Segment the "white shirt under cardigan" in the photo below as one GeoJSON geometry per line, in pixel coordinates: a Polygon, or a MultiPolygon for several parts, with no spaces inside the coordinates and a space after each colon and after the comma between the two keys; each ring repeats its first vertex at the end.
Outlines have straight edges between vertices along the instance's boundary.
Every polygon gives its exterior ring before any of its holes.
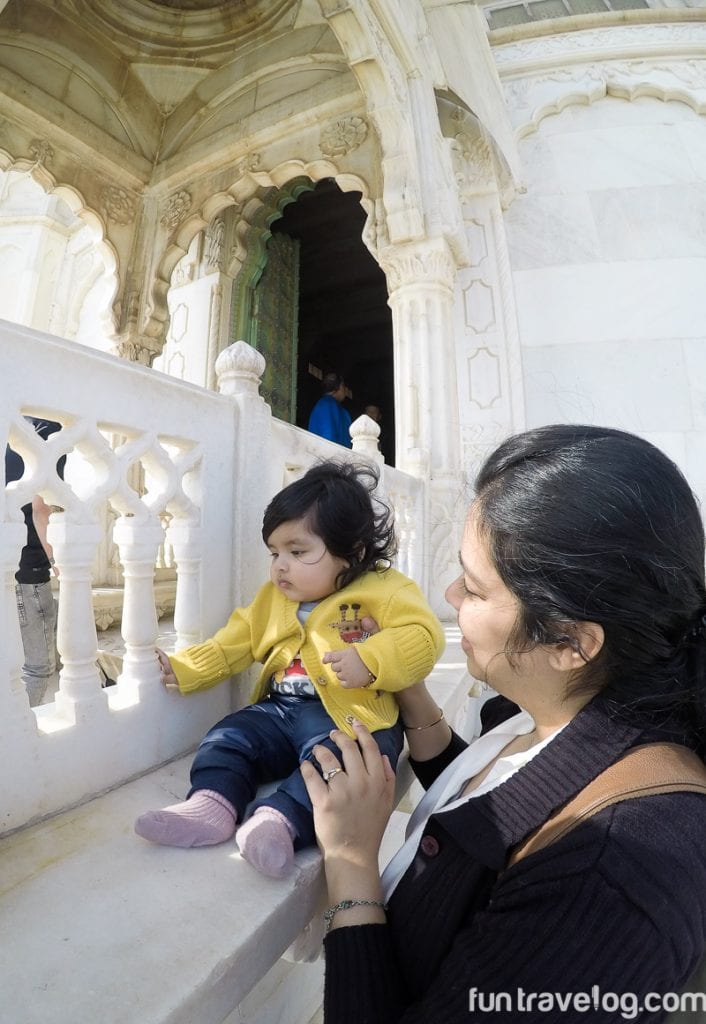
{"type": "Polygon", "coordinates": [[[562,726],[546,739],[524,751],[499,758],[479,786],[468,794],[461,794],[469,780],[485,769],[512,740],[534,730],[534,719],[526,712],[522,711],[475,740],[446,768],[427,791],[411,815],[406,831],[406,841],[390,861],[382,875],[384,898],[386,903],[413,860],[430,816],[448,811],[491,790],[507,780],[549,744],[561,730],[562,726]]]}

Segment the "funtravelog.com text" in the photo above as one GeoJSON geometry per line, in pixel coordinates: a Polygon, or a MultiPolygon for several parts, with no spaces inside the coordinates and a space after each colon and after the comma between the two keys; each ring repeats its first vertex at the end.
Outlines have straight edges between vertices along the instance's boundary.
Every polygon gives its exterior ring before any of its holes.
{"type": "Polygon", "coordinates": [[[593,986],[590,991],[573,993],[547,992],[531,992],[519,987],[513,992],[483,992],[474,987],[469,990],[469,1012],[551,1013],[557,1010],[570,1014],[577,1014],[600,1010],[614,1014],[627,1021],[634,1020],[643,1012],[687,1012],[706,1011],[706,992],[659,993],[653,992],[639,996],[634,993],[601,991],[600,986],[593,986]]]}

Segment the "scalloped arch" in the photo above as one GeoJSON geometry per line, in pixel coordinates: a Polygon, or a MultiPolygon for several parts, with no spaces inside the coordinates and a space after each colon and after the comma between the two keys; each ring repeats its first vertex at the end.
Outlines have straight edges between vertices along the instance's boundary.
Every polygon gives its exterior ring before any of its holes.
{"type": "Polygon", "coordinates": [[[557,115],[569,107],[575,105],[590,105],[609,96],[630,102],[640,98],[649,97],[665,102],[681,102],[700,115],[706,114],[706,101],[703,90],[699,90],[701,97],[686,86],[669,86],[644,78],[629,82],[617,74],[612,78],[608,73],[604,79],[594,79],[583,83],[573,82],[566,82],[566,92],[554,97],[551,101],[537,106],[529,119],[516,128],[516,137],[520,139],[525,138],[537,131],[542,121],[548,117],[557,115]]]}
{"type": "Polygon", "coordinates": [[[330,160],[319,160],[308,162],[296,159],[281,162],[269,171],[258,170],[249,172],[240,177],[227,189],[211,195],[202,202],[200,207],[179,228],[173,241],[165,250],[158,264],[152,290],[153,309],[145,332],[151,338],[164,340],[169,319],[167,300],[173,269],[187,251],[196,234],[205,229],[212,219],[229,206],[236,205],[244,206],[250,199],[256,199],[259,188],[283,188],[295,178],[307,178],[315,182],[327,177],[333,178],[343,191],[361,191],[361,204],[368,218],[373,214],[374,206],[367,183],[364,179],[349,173],[339,173],[337,166],[330,160]]]}
{"type": "Polygon", "coordinates": [[[107,273],[115,276],[115,288],[111,297],[111,318],[115,327],[112,305],[118,288],[118,272],[119,262],[116,250],[106,236],[106,227],[105,222],[98,212],[88,206],[80,191],[72,185],[64,182],[57,182],[53,176],[43,165],[23,158],[15,159],[6,150],[0,150],[0,172],[17,172],[26,174],[47,194],[54,194],[67,205],[76,218],[80,220],[96,234],[95,244],[101,256],[107,273]]]}

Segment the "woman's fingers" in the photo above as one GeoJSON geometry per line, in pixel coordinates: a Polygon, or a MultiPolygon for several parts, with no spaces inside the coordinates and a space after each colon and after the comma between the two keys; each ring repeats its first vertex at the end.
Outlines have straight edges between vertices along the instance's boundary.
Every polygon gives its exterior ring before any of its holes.
{"type": "MultiPolygon", "coordinates": [[[[330,735],[340,750],[340,760],[327,746],[316,744],[312,750],[312,755],[320,766],[321,774],[317,773],[312,764],[306,761],[302,765],[302,771],[310,796],[314,794],[324,795],[327,784],[326,773],[342,768],[347,777],[347,788],[353,787],[357,789],[368,786],[370,782],[387,788],[395,780],[395,774],[387,755],[382,755],[372,735],[366,727],[357,722],[353,725],[357,739],[353,739],[341,730],[333,730],[330,735]]],[[[332,782],[340,777],[337,771],[328,781],[332,782]]]]}
{"type": "Polygon", "coordinates": [[[361,723],[354,721],[353,726],[355,730],[363,761],[367,770],[371,774],[378,773],[382,768],[382,756],[378,747],[370,731],[361,723]]]}
{"type": "Polygon", "coordinates": [[[300,768],[307,791],[312,803],[315,807],[320,804],[322,800],[326,798],[328,790],[327,785],[319,773],[309,761],[305,761],[301,763],[300,768]]]}
{"type": "Polygon", "coordinates": [[[369,731],[355,725],[357,741],[340,730],[333,730],[330,735],[341,754],[319,743],[312,748],[312,756],[322,772],[323,778],[309,760],[301,765],[302,775],[314,809],[314,823],[319,844],[329,862],[339,860],[343,863],[366,864],[376,871],[380,844],[391,810],[394,791],[394,773],[387,757],[383,757],[369,731]]]}

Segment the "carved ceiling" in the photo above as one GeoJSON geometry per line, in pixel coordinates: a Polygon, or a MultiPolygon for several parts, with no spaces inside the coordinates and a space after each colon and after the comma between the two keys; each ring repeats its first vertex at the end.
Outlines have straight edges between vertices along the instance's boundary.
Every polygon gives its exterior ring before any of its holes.
{"type": "Polygon", "coordinates": [[[337,78],[337,96],[358,91],[338,43],[322,15],[318,0],[39,0],[11,0],[0,12],[0,96],[6,97],[0,108],[15,102],[14,118],[22,108],[35,125],[59,126],[113,162],[119,162],[144,181],[161,161],[183,157],[190,146],[217,151],[224,137],[243,137],[265,107],[273,119],[311,110],[324,84],[337,78]]]}
{"type": "Polygon", "coordinates": [[[221,54],[248,46],[255,37],[260,37],[284,19],[287,24],[292,24],[302,0],[160,0],[58,0],[50,5],[54,11],[79,16],[83,25],[92,31],[104,33],[130,57],[138,55],[143,59],[182,61],[192,63],[211,54],[221,54]]]}
{"type": "Polygon", "coordinates": [[[153,0],[151,1],[159,6],[180,10],[206,10],[224,6],[245,8],[248,4],[243,0],[213,0],[153,0]]]}

